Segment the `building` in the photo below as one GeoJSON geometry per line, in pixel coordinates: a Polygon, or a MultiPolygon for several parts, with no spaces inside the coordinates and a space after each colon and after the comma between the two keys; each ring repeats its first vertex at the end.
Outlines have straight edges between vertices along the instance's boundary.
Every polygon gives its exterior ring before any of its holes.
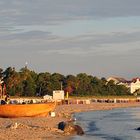
{"type": "Polygon", "coordinates": [[[131,81],[127,81],[126,79],[119,77],[111,77],[107,79],[108,82],[112,80],[113,82],[114,80],[114,84],[121,85],[123,85],[129,88],[130,88],[130,85],[131,81]]]}
{"type": "Polygon", "coordinates": [[[140,78],[134,78],[136,79],[132,79],[132,81],[130,85],[130,92],[133,93],[137,90],[140,89],[140,78]]]}
{"type": "Polygon", "coordinates": [[[109,77],[107,80],[108,82],[112,80],[113,82],[114,80],[114,84],[124,83],[128,83],[126,82],[128,81],[123,78],[119,77],[109,77]]]}
{"type": "Polygon", "coordinates": [[[53,92],[53,100],[64,100],[64,90],[56,90],[54,91],[53,92]]]}
{"type": "Polygon", "coordinates": [[[133,94],[136,90],[140,89],[140,78],[135,78],[130,81],[125,80],[124,78],[116,77],[111,77],[107,79],[108,83],[111,79],[112,80],[114,81],[114,84],[121,85],[123,85],[130,89],[130,92],[133,94]]]}
{"type": "Polygon", "coordinates": [[[50,100],[51,101],[52,100],[52,96],[48,95],[44,95],[43,98],[45,100],[50,100]]]}

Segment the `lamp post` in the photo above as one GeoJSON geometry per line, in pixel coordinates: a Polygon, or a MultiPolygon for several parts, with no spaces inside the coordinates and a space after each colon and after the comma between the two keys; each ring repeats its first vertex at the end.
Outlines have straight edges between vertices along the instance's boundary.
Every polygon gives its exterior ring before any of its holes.
{"type": "Polygon", "coordinates": [[[28,62],[25,62],[25,68],[27,69],[28,62]]]}

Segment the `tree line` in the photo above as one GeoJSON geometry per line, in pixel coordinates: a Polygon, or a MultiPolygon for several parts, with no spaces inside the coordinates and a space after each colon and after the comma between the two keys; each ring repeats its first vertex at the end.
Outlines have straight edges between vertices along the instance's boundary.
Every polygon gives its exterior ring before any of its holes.
{"type": "Polygon", "coordinates": [[[26,67],[21,68],[18,72],[13,67],[9,67],[4,70],[0,67],[0,78],[2,78],[6,86],[6,90],[9,95],[14,96],[43,96],[47,94],[52,96],[53,90],[60,90],[62,84],[62,87],[65,92],[70,92],[68,93],[72,96],[85,96],[110,95],[118,96],[123,95],[130,95],[130,92],[128,88],[123,85],[117,85],[112,81],[107,82],[106,78],[99,78],[95,76],[89,75],[85,73],[80,73],[76,75],[69,75],[65,76],[59,73],[54,73],[52,74],[48,72],[45,72],[37,73],[31,70],[30,70],[26,67]]]}

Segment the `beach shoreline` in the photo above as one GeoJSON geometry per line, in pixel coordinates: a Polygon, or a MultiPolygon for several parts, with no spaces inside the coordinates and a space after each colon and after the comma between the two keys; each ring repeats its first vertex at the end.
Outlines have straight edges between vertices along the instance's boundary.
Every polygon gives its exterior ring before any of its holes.
{"type": "Polygon", "coordinates": [[[0,130],[1,140],[28,140],[26,139],[35,140],[48,140],[46,139],[53,140],[67,140],[71,139],[71,135],[68,135],[66,134],[62,131],[58,129],[58,123],[63,121],[66,122],[71,120],[72,114],[80,112],[94,111],[101,110],[109,110],[117,108],[132,107],[140,107],[140,103],[138,102],[130,102],[128,103],[101,103],[81,104],[77,104],[61,105],[57,105],[55,111],[56,116],[55,117],[51,117],[50,115],[46,117],[36,117],[30,118],[32,117],[24,118],[12,118],[14,119],[8,118],[0,118],[0,130]],[[17,125],[15,128],[15,124],[17,125]]]}

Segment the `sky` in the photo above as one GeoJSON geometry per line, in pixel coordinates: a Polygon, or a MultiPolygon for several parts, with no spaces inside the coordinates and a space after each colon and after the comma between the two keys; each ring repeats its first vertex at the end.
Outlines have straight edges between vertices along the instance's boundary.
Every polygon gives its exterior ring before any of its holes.
{"type": "Polygon", "coordinates": [[[108,77],[113,76],[122,77],[129,79],[136,77],[140,77],[140,0],[0,0],[0,67],[4,69],[10,66],[15,67],[17,71],[19,70],[27,64],[29,69],[33,70],[36,72],[48,72],[52,73],[56,72],[65,75],[83,73],[99,77],[108,77]]]}

